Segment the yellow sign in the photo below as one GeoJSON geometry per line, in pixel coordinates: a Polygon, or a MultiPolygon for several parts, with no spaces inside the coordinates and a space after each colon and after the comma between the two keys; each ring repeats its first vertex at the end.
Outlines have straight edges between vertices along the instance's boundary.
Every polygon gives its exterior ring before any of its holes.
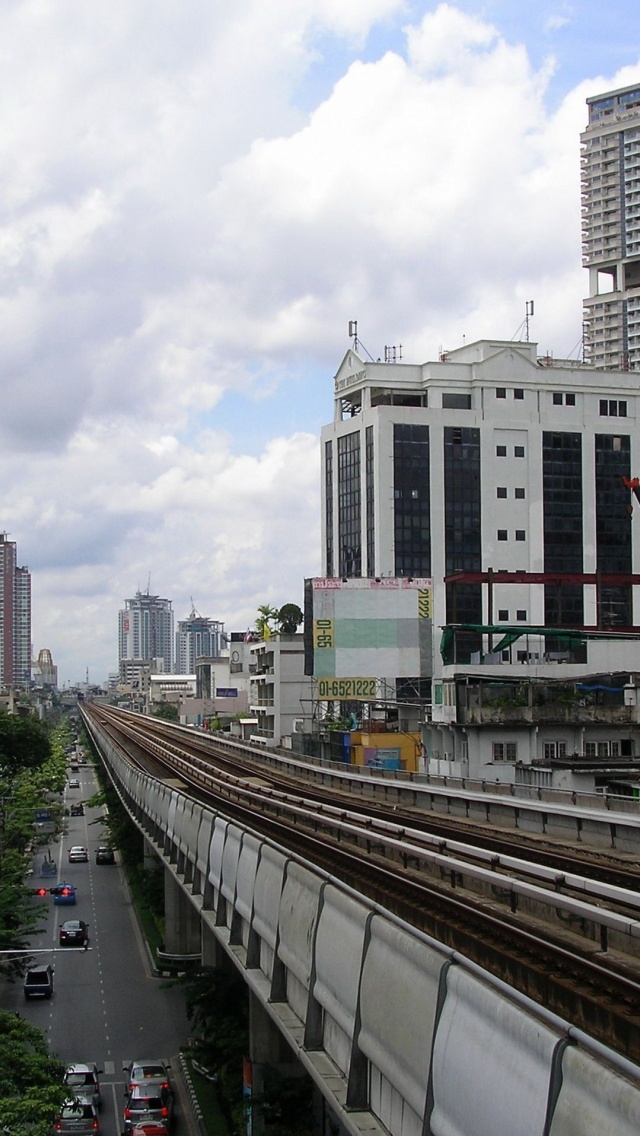
{"type": "Polygon", "coordinates": [[[418,590],[418,610],[419,618],[423,618],[430,619],[432,616],[431,600],[432,601],[431,589],[427,588],[418,590]]]}
{"type": "Polygon", "coordinates": [[[334,644],[334,639],[333,620],[329,619],[316,619],[313,624],[314,644],[314,649],[333,648],[334,644]]]}
{"type": "Polygon", "coordinates": [[[367,700],[376,698],[377,688],[377,680],[373,678],[320,678],[316,679],[317,687],[317,698],[325,700],[355,700],[360,699],[367,700]]]}

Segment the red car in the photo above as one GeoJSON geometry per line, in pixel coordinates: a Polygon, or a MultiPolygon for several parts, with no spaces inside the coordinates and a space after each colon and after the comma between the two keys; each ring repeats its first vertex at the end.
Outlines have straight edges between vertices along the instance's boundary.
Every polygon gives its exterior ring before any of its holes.
{"type": "Polygon", "coordinates": [[[169,1129],[163,1124],[156,1122],[147,1122],[135,1126],[130,1131],[129,1136],[169,1136],[169,1129]]]}

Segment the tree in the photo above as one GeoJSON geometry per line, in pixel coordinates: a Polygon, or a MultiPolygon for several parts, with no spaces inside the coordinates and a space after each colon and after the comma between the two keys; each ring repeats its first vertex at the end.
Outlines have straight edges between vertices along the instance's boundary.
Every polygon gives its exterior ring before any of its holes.
{"type": "Polygon", "coordinates": [[[278,610],[270,605],[264,604],[259,606],[255,626],[261,638],[268,639],[275,629],[278,619],[278,610]]]}
{"type": "Polygon", "coordinates": [[[0,1011],[0,1132],[18,1136],[50,1136],[54,1118],[68,1092],[63,1082],[65,1066],[49,1054],[45,1038],[41,1031],[13,1013],[0,1011]]]}
{"type": "Polygon", "coordinates": [[[27,768],[37,768],[51,757],[51,745],[46,728],[33,716],[24,717],[0,712],[0,770],[4,776],[10,777],[27,768]]]}
{"type": "Polygon", "coordinates": [[[298,628],[303,621],[303,612],[297,604],[289,603],[278,609],[277,618],[280,632],[284,634],[295,634],[298,628]]]}
{"type": "Polygon", "coordinates": [[[155,705],[153,712],[153,716],[172,722],[179,722],[179,712],[177,707],[174,703],[166,702],[162,702],[155,705]]]}

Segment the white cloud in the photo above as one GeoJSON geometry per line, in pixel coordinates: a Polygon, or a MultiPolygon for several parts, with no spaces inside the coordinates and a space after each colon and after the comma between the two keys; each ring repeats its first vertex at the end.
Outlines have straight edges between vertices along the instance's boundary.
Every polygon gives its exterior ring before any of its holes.
{"type": "Polygon", "coordinates": [[[252,622],[259,602],[302,602],[302,577],[320,570],[318,408],[332,418],[332,375],[346,345],[347,319],[358,318],[366,347],[379,355],[385,343],[403,343],[405,360],[423,359],[474,337],[515,335],[529,298],[537,300],[532,335],[559,356],[573,350],[580,335],[583,276],[580,266],[579,131],[585,126],[585,95],[637,79],[638,67],[583,83],[553,109],[546,104],[552,61],[534,66],[525,48],[476,15],[419,0],[235,0],[207,7],[192,0],[113,0],[108,9],[74,0],[16,0],[3,11],[0,87],[4,111],[0,136],[0,368],[3,400],[0,427],[1,528],[8,530],[34,573],[34,647],[50,646],[65,678],[103,677],[116,663],[116,614],[124,599],[151,579],[153,589],[172,598],[179,618],[187,614],[192,595],[199,609],[235,629],[252,622]],[[300,109],[299,86],[315,67],[338,76],[308,115],[300,109]]]}

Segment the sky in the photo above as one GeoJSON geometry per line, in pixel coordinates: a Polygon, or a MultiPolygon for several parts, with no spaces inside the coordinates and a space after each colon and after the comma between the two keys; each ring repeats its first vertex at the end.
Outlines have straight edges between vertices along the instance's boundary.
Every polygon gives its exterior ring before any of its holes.
{"type": "Polygon", "coordinates": [[[50,648],[62,684],[104,681],[117,667],[117,613],[139,589],[171,599],[177,622],[195,611],[224,623],[227,633],[253,627],[259,605],[303,604],[303,579],[321,572],[319,433],[333,417],[333,377],[349,344],[348,321],[357,319],[360,342],[375,359],[400,343],[404,362],[422,363],[475,338],[522,338],[526,301],[536,301],[529,333],[542,354],[580,358],[582,299],[588,288],[580,250],[579,133],[586,127],[586,97],[640,80],[640,8],[635,0],[620,0],[611,10],[595,0],[497,0],[432,3],[420,0],[118,0],[102,6],[78,0],[0,0],[0,440],[1,530],[18,543],[18,561],[31,570],[33,651],[50,648]]]}

